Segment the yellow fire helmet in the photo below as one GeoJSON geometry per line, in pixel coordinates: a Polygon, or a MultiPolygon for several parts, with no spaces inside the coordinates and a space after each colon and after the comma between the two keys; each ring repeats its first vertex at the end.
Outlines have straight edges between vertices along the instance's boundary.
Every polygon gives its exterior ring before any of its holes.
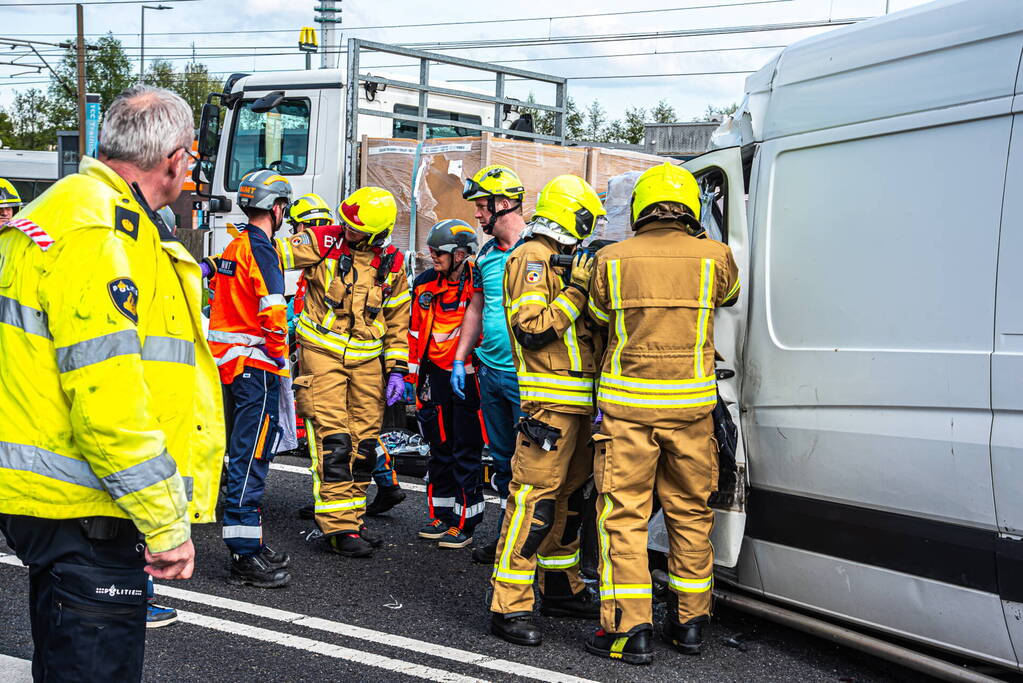
{"type": "Polygon", "coordinates": [[[393,229],[397,216],[397,206],[393,195],[383,188],[370,186],[358,189],[342,201],[337,210],[337,214],[347,226],[354,230],[367,234],[371,245],[378,246],[386,243],[393,229]]]}
{"type": "Polygon", "coordinates": [[[570,235],[576,241],[580,241],[592,234],[600,217],[605,216],[606,212],[598,195],[586,181],[576,175],[561,175],[550,181],[540,193],[533,219],[533,232],[542,234],[541,226],[543,222],[536,219],[542,218],[554,223],[570,235]]]}
{"type": "Polygon", "coordinates": [[[491,165],[481,169],[472,177],[465,180],[463,191],[463,198],[469,201],[484,198],[502,196],[517,200],[521,202],[524,196],[524,187],[521,180],[513,170],[505,166],[497,165],[491,165]]]}
{"type": "Polygon", "coordinates": [[[316,194],[310,193],[297,198],[289,207],[288,220],[293,226],[328,225],[332,223],[334,219],[329,206],[323,198],[316,194]]]}
{"type": "Polygon", "coordinates": [[[634,187],[632,198],[631,216],[634,229],[638,218],[647,207],[659,202],[672,202],[681,204],[688,208],[699,222],[701,208],[699,187],[694,175],[684,168],[665,162],[646,171],[639,177],[634,187]]]}
{"type": "Polygon", "coordinates": [[[11,182],[4,178],[0,178],[0,206],[20,207],[23,203],[17,190],[11,182]]]}

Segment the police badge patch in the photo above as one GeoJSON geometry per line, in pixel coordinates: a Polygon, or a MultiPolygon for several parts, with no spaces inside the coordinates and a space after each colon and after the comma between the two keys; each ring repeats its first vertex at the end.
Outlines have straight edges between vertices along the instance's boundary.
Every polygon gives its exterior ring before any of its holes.
{"type": "Polygon", "coordinates": [[[540,282],[544,270],[544,266],[543,262],[537,261],[527,261],[525,271],[525,282],[529,284],[536,284],[540,282]]]}
{"type": "Polygon", "coordinates": [[[130,278],[119,278],[109,282],[107,286],[108,292],[116,309],[134,324],[138,325],[138,316],[137,309],[139,294],[137,286],[130,278]]]}
{"type": "Polygon", "coordinates": [[[433,292],[423,292],[418,298],[418,303],[422,309],[429,309],[431,305],[433,297],[433,292]]]}

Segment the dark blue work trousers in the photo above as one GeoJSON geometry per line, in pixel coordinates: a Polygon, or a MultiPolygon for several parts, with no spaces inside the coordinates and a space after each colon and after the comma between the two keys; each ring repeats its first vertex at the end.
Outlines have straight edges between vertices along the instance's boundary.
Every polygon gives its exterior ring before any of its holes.
{"type": "Polygon", "coordinates": [[[278,410],[280,383],[278,376],[265,370],[247,367],[232,382],[224,387],[228,434],[225,507],[223,517],[223,538],[230,552],[242,556],[255,555],[263,546],[260,510],[267,473],[279,437],[278,424],[278,410]]]}

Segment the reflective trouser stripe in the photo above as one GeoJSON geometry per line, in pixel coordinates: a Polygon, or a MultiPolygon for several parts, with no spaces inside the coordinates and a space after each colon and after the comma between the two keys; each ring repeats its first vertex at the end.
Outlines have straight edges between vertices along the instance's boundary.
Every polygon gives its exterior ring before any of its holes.
{"type": "Polygon", "coordinates": [[[515,507],[506,535],[499,563],[494,569],[494,577],[498,580],[513,583],[531,583],[534,572],[514,570],[510,568],[511,555],[516,545],[523,521],[525,512],[525,503],[529,493],[534,487],[530,485],[523,485],[515,494],[515,507]]]}
{"type": "Polygon", "coordinates": [[[100,479],[96,476],[87,462],[30,445],[7,442],[0,442],[0,468],[28,472],[76,485],[97,490],[106,490],[115,499],[144,489],[174,475],[177,471],[176,464],[167,451],[119,472],[115,472],[100,479]]]}
{"type": "Polygon", "coordinates": [[[573,554],[564,556],[547,556],[537,555],[538,566],[544,569],[561,569],[571,567],[579,564],[580,558],[579,552],[577,549],[573,554]]]}
{"type": "Polygon", "coordinates": [[[43,312],[25,305],[8,297],[0,296],[0,322],[16,327],[27,333],[49,339],[53,339],[48,329],[48,316],[43,312]]]}
{"type": "Polygon", "coordinates": [[[316,513],[321,513],[339,510],[345,510],[363,508],[366,504],[366,497],[360,497],[351,499],[327,502],[316,502],[314,508],[316,513]]]}
{"type": "Polygon", "coordinates": [[[258,539],[262,537],[262,531],[261,526],[223,526],[222,535],[223,539],[238,538],[243,538],[258,539]]]}
{"type": "Polygon", "coordinates": [[[610,540],[605,525],[608,518],[613,508],[613,504],[611,496],[605,493],[602,498],[604,503],[597,520],[598,542],[602,567],[600,579],[601,593],[605,589],[603,588],[612,586],[613,570],[610,555],[610,540]]]}
{"type": "Polygon", "coordinates": [[[453,507],[455,504],[455,498],[453,497],[438,498],[436,497],[430,496],[430,499],[434,507],[453,507]]]}
{"type": "Polygon", "coordinates": [[[150,361],[171,362],[195,366],[195,346],[193,341],[169,337],[149,336],[143,345],[141,356],[143,361],[150,361]]]}
{"type": "Polygon", "coordinates": [[[708,591],[712,588],[713,582],[713,575],[704,579],[685,579],[669,573],[669,586],[681,592],[692,593],[700,593],[708,591]]]}
{"type": "Polygon", "coordinates": [[[481,502],[467,507],[456,501],[453,506],[453,511],[455,515],[461,515],[464,511],[465,517],[470,518],[474,517],[483,513],[485,509],[485,503],[481,502]]]}
{"type": "Polygon", "coordinates": [[[117,356],[139,354],[142,350],[136,330],[121,330],[56,349],[56,355],[59,372],[64,373],[73,371],[117,356]]]}
{"type": "Polygon", "coordinates": [[[651,584],[613,584],[606,587],[602,585],[600,591],[600,600],[611,600],[635,598],[648,598],[652,597],[652,588],[651,584]]]}

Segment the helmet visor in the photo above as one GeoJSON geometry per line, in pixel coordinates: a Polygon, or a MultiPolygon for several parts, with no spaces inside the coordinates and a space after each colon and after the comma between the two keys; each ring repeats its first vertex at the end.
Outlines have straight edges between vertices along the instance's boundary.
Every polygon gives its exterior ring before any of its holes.
{"type": "Polygon", "coordinates": [[[470,200],[483,196],[487,194],[479,184],[473,178],[467,178],[464,183],[462,195],[463,199],[470,200]]]}

